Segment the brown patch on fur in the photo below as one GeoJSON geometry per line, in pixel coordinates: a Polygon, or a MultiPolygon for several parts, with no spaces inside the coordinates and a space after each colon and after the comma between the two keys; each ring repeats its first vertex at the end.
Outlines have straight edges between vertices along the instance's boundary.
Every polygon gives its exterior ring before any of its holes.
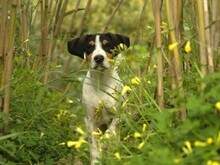
{"type": "Polygon", "coordinates": [[[102,41],[103,45],[106,45],[108,42],[108,40],[104,40],[102,41]]]}
{"type": "Polygon", "coordinates": [[[113,59],[113,57],[114,57],[112,53],[110,53],[106,52],[106,54],[109,59],[113,59]]]}
{"type": "Polygon", "coordinates": [[[86,60],[87,62],[91,62],[92,54],[86,54],[86,60]]]}
{"type": "Polygon", "coordinates": [[[89,45],[94,46],[95,44],[95,42],[94,41],[90,41],[89,44],[89,45]]]}

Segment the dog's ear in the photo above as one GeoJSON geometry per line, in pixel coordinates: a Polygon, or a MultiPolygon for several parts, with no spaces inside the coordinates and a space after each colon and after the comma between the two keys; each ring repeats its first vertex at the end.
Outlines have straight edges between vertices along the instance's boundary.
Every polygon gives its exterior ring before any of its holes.
{"type": "Polygon", "coordinates": [[[121,43],[127,46],[128,49],[130,45],[130,41],[129,37],[123,35],[117,34],[107,33],[108,36],[109,34],[109,36],[113,42],[114,46],[116,47],[120,45],[121,43]]]}
{"type": "Polygon", "coordinates": [[[84,59],[84,54],[86,41],[88,37],[88,35],[84,35],[86,36],[79,37],[74,39],[70,41],[68,41],[67,48],[69,53],[73,55],[75,55],[83,59],[84,59]]]}

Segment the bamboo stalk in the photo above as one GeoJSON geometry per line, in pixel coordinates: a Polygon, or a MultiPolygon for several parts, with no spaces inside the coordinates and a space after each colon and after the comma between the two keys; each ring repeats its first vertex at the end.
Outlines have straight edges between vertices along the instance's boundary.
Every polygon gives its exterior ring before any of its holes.
{"type": "MultiPolygon", "coordinates": [[[[181,68],[182,69],[180,57],[177,45],[170,53],[173,54],[173,60],[171,64],[173,64],[173,67],[175,75],[176,87],[177,87],[179,91],[178,93],[180,98],[184,98],[183,83],[182,72],[181,68]]],[[[168,26],[169,30],[170,43],[172,44],[177,42],[176,35],[175,37],[174,24],[172,18],[173,18],[171,14],[172,13],[174,13],[171,10],[171,2],[170,0],[166,0],[165,2],[166,6],[166,10],[168,26]]],[[[179,117],[182,121],[186,119],[186,110],[184,106],[178,105],[180,110],[179,113],[179,117]]]]}
{"type": "Polygon", "coordinates": [[[22,44],[23,48],[27,55],[27,66],[30,67],[29,56],[29,43],[28,34],[27,19],[27,10],[25,8],[24,0],[21,0],[21,6],[20,4],[21,8],[21,28],[22,40],[22,44]]]}
{"type": "MultiPolygon", "coordinates": [[[[11,0],[11,16],[9,30],[9,43],[7,55],[5,57],[5,77],[5,90],[4,107],[4,111],[5,113],[9,113],[10,95],[10,83],[12,71],[13,65],[13,48],[14,44],[15,30],[15,25],[16,21],[17,11],[18,0],[11,0]]],[[[3,130],[4,133],[7,133],[9,124],[9,122],[7,119],[4,123],[3,130]]]]}
{"type": "Polygon", "coordinates": [[[4,80],[5,79],[4,76],[3,71],[4,73],[4,57],[5,51],[4,47],[6,47],[6,44],[5,39],[7,35],[6,31],[8,15],[7,16],[8,11],[7,13],[8,0],[2,0],[1,9],[1,18],[0,35],[0,113],[3,109],[3,104],[4,100],[3,93],[4,80]]]}
{"type": "MultiPolygon", "coordinates": [[[[206,40],[207,51],[208,67],[208,71],[209,73],[213,73],[214,71],[213,55],[213,52],[211,48],[211,41],[210,28],[206,28],[205,30],[206,40]]],[[[209,16],[208,5],[208,1],[206,0],[203,1],[204,5],[204,17],[205,27],[209,26],[209,16]]]]}
{"type": "Polygon", "coordinates": [[[47,24],[48,18],[48,0],[42,0],[40,1],[41,5],[41,37],[42,35],[41,42],[41,50],[40,57],[43,57],[47,55],[47,49],[48,41],[47,43],[48,28],[47,24]]]}
{"type": "Polygon", "coordinates": [[[43,83],[44,85],[47,84],[49,77],[49,72],[50,64],[55,47],[57,40],[58,35],[60,31],[60,30],[63,20],[66,8],[67,8],[68,0],[63,1],[65,2],[59,1],[58,5],[57,3],[57,8],[55,16],[54,28],[51,34],[50,39],[48,50],[48,53],[46,58],[45,73],[43,80],[43,83]]]}
{"type": "Polygon", "coordinates": [[[161,13],[160,8],[161,0],[152,0],[153,9],[154,13],[155,22],[156,32],[156,38],[157,56],[157,80],[158,78],[157,87],[157,101],[160,108],[162,111],[164,108],[164,96],[163,79],[163,57],[161,47],[162,47],[161,32],[161,13]]]}
{"type": "Polygon", "coordinates": [[[219,44],[220,38],[220,20],[219,22],[220,18],[220,10],[219,12],[220,5],[220,1],[216,0],[212,1],[211,9],[212,13],[211,17],[212,21],[212,22],[216,22],[211,26],[211,48],[213,52],[213,57],[215,62],[214,65],[216,68],[216,70],[220,71],[220,54],[217,50],[219,44]],[[218,21],[218,22],[215,21],[219,20],[218,21]]]}
{"type": "MultiPolygon", "coordinates": [[[[200,43],[199,42],[200,50],[200,59],[201,71],[203,78],[207,73],[207,61],[206,44],[205,28],[204,19],[204,13],[202,0],[197,0],[197,4],[198,20],[198,31],[200,43]]],[[[204,88],[204,84],[203,83],[201,87],[202,89],[204,88]]]]}

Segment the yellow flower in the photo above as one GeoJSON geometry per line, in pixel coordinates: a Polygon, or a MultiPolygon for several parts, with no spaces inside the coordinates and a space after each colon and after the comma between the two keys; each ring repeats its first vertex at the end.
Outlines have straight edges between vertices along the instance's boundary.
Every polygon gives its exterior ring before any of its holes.
{"type": "Polygon", "coordinates": [[[41,138],[45,135],[44,132],[41,132],[40,134],[40,138],[41,138]]]}
{"type": "Polygon", "coordinates": [[[145,142],[144,141],[140,143],[137,147],[139,150],[142,149],[143,145],[144,147],[145,142]]]}
{"type": "Polygon", "coordinates": [[[182,149],[185,154],[189,154],[192,153],[191,143],[189,141],[185,141],[184,145],[185,143],[185,147],[182,148],[182,149]]]}
{"type": "Polygon", "coordinates": [[[173,51],[174,49],[175,48],[176,48],[179,43],[177,42],[173,43],[168,46],[168,48],[169,51],[173,51]]]}
{"type": "Polygon", "coordinates": [[[215,108],[220,111],[220,101],[218,101],[217,103],[216,101],[215,108]]]}
{"type": "Polygon", "coordinates": [[[148,25],[147,28],[147,29],[152,30],[153,28],[152,27],[148,25]]]}
{"type": "Polygon", "coordinates": [[[219,131],[216,141],[217,144],[220,144],[220,133],[219,131]]]}
{"type": "Polygon", "coordinates": [[[130,137],[130,135],[128,135],[122,139],[124,139],[124,141],[125,141],[129,139],[130,137]]]}
{"type": "Polygon", "coordinates": [[[174,161],[175,164],[177,164],[182,160],[179,158],[175,158],[174,161]]]}
{"type": "Polygon", "coordinates": [[[207,163],[207,165],[220,165],[220,163],[216,161],[208,160],[207,163]]]}
{"type": "Polygon", "coordinates": [[[141,134],[137,132],[134,133],[134,138],[138,138],[141,137],[141,134]]]}
{"type": "Polygon", "coordinates": [[[129,100],[130,99],[126,99],[122,104],[121,108],[122,106],[122,108],[126,106],[126,105],[129,100]]]}
{"type": "Polygon", "coordinates": [[[77,141],[67,141],[67,146],[70,147],[75,146],[76,149],[80,148],[83,143],[87,143],[84,139],[84,137],[79,137],[81,138],[77,141]]]}
{"type": "Polygon", "coordinates": [[[67,114],[67,110],[60,110],[60,113],[56,115],[59,120],[60,120],[61,116],[65,116],[67,114]]]}
{"type": "Polygon", "coordinates": [[[137,77],[135,77],[131,79],[131,83],[137,85],[139,85],[141,83],[141,79],[137,77]]]}
{"type": "Polygon", "coordinates": [[[166,28],[167,27],[167,23],[166,22],[162,22],[161,27],[162,28],[166,28]]]}
{"type": "Polygon", "coordinates": [[[125,85],[122,90],[121,93],[121,95],[123,95],[129,91],[132,91],[132,89],[128,86],[125,85]]]}
{"type": "Polygon", "coordinates": [[[72,104],[73,102],[74,101],[69,98],[66,99],[67,103],[68,103],[72,104]]]}
{"type": "Polygon", "coordinates": [[[146,123],[144,123],[142,129],[143,133],[145,131],[147,126],[146,123]]]}
{"type": "Polygon", "coordinates": [[[207,142],[206,140],[207,144],[212,144],[213,143],[213,139],[211,137],[207,138],[207,142]]]}
{"type": "Polygon", "coordinates": [[[146,82],[150,85],[151,85],[151,81],[149,80],[146,82]]]}
{"type": "Polygon", "coordinates": [[[190,41],[189,39],[186,43],[185,48],[184,49],[186,53],[189,53],[191,50],[190,41]]]}
{"type": "Polygon", "coordinates": [[[208,145],[204,142],[199,141],[195,141],[194,144],[195,147],[204,147],[208,145]]]}
{"type": "Polygon", "coordinates": [[[153,68],[157,68],[157,65],[155,64],[154,63],[153,68]]]}
{"type": "Polygon", "coordinates": [[[121,160],[121,157],[119,152],[115,152],[117,153],[114,153],[114,156],[119,160],[121,160]]]}
{"type": "Polygon", "coordinates": [[[82,135],[86,134],[85,133],[79,126],[78,128],[77,126],[76,131],[82,135]]]}

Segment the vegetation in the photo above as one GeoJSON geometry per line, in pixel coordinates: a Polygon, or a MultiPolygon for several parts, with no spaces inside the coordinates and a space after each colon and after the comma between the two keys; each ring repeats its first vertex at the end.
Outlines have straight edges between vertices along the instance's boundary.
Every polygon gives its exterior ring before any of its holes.
{"type": "Polygon", "coordinates": [[[0,164],[6,165],[21,164],[89,164],[89,149],[84,122],[85,113],[81,105],[81,92],[82,82],[88,67],[79,59],[69,55],[66,49],[66,42],[76,36],[80,36],[86,33],[93,33],[109,31],[130,36],[131,40],[131,47],[126,53],[118,71],[125,85],[124,92],[128,92],[128,98],[122,105],[121,109],[117,109],[117,115],[122,119],[114,136],[110,137],[95,131],[94,135],[99,137],[99,142],[108,146],[103,152],[102,162],[107,165],[124,164],[136,164],[169,165],[176,164],[185,165],[191,164],[220,165],[220,124],[219,120],[220,108],[220,13],[220,1],[194,0],[181,0],[175,1],[167,0],[141,1],[137,0],[131,1],[101,1],[35,0],[2,0],[0,6],[1,17],[0,36],[0,130],[0,164]]]}

